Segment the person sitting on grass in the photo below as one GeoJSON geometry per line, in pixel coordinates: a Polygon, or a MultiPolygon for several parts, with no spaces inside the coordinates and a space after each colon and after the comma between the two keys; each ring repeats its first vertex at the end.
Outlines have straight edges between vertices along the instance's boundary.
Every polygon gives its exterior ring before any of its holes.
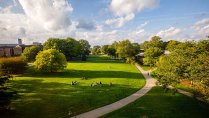
{"type": "Polygon", "coordinates": [[[111,81],[109,85],[112,86],[112,82],[111,81]]]}

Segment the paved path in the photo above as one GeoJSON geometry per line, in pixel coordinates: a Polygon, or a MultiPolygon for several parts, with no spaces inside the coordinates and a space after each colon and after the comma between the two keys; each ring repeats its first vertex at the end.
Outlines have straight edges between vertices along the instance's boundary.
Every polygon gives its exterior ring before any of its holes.
{"type": "Polygon", "coordinates": [[[135,93],[114,103],[104,106],[88,112],[72,117],[73,118],[95,118],[99,117],[116,110],[121,108],[127,105],[128,104],[133,102],[144,95],[154,86],[155,86],[155,84],[156,80],[152,78],[152,77],[148,75],[148,71],[144,71],[140,66],[136,65],[136,67],[137,67],[140,72],[141,70],[141,72],[146,79],[146,83],[144,87],[135,93]]]}

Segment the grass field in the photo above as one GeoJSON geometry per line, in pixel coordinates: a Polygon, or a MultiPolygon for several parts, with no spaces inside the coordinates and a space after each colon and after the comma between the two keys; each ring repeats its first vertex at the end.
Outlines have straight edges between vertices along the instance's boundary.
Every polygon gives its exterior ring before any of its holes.
{"type": "Polygon", "coordinates": [[[178,93],[174,95],[170,92],[166,93],[164,93],[162,88],[160,87],[154,87],[147,94],[133,103],[132,103],[128,105],[123,108],[111,113],[104,116],[103,118],[208,118],[209,114],[209,105],[183,95],[178,93]]]}
{"type": "Polygon", "coordinates": [[[25,118],[29,118],[33,117],[38,118],[58,118],[69,117],[69,112],[72,116],[78,114],[100,107],[114,102],[131,94],[135,92],[144,86],[145,81],[142,75],[138,71],[134,65],[126,64],[122,63],[118,61],[110,60],[106,57],[99,57],[90,57],[88,61],[84,62],[79,61],[75,62],[69,62],[67,67],[64,72],[48,74],[44,74],[34,71],[31,67],[26,73],[11,80],[7,86],[9,86],[14,90],[18,91],[18,95],[12,100],[11,107],[15,108],[16,116],[12,116],[10,117],[25,118]],[[91,83],[98,82],[102,81],[102,86],[98,86],[90,87],[91,83]],[[79,84],[73,86],[69,84],[73,81],[77,81],[79,84]],[[88,80],[81,80],[82,77],[86,77],[88,80]],[[110,86],[110,81],[114,85],[110,86]]]}

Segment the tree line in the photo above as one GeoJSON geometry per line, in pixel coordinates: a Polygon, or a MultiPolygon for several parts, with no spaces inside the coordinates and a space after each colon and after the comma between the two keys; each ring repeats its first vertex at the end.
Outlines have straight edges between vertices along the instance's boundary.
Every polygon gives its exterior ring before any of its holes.
{"type": "Polygon", "coordinates": [[[122,60],[127,62],[128,63],[135,63],[136,59],[135,61],[135,55],[139,53],[140,51],[140,45],[137,43],[130,43],[132,42],[128,40],[124,40],[122,41],[118,41],[118,42],[116,41],[113,43],[109,45],[98,46],[97,44],[97,46],[93,46],[93,48],[91,50],[92,54],[95,55],[102,54],[106,54],[113,58],[115,58],[122,59],[122,60]]]}

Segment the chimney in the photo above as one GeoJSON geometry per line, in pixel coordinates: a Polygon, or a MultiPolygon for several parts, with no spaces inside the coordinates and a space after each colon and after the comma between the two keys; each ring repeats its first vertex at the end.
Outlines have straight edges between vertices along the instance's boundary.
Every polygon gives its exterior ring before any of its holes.
{"type": "Polygon", "coordinates": [[[22,45],[22,39],[18,39],[18,45],[22,45]]]}

